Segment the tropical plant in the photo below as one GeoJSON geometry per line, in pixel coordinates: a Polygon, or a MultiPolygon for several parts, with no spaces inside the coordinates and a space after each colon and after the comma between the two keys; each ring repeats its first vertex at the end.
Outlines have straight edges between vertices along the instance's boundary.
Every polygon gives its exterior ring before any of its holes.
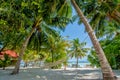
{"type": "MultiPolygon", "coordinates": [[[[67,50],[69,46],[68,42],[64,40],[64,39],[59,36],[55,38],[54,38],[51,36],[49,36],[47,46],[45,47],[48,47],[49,55],[51,56],[48,56],[47,60],[46,58],[46,62],[52,62],[52,63],[57,61],[67,56],[67,51],[65,50],[67,50]]],[[[51,68],[58,68],[62,66],[60,65],[63,63],[60,64],[56,66],[52,66],[51,68]],[[58,66],[59,67],[57,67],[57,66],[58,66]]]]}
{"type": "Polygon", "coordinates": [[[24,63],[24,67],[27,67],[29,62],[33,61],[34,62],[37,58],[38,60],[38,56],[35,51],[27,50],[26,50],[23,57],[23,60],[25,64],[24,63]]]}
{"type": "MultiPolygon", "coordinates": [[[[1,1],[2,6],[0,7],[3,9],[7,9],[6,13],[7,12],[9,12],[9,15],[5,15],[11,17],[10,15],[12,15],[16,17],[12,17],[11,22],[8,22],[10,20],[6,20],[8,23],[9,25],[10,23],[12,27],[13,25],[16,29],[20,29],[18,27],[20,26],[22,30],[20,31],[24,32],[28,32],[26,33],[26,37],[24,39],[24,43],[23,41],[22,48],[21,47],[20,51],[17,63],[16,64],[14,71],[13,70],[12,74],[17,74],[19,72],[19,68],[20,62],[24,53],[26,48],[29,41],[29,40],[35,31],[37,30],[42,32],[41,25],[42,27],[41,23],[50,24],[48,25],[53,25],[54,22],[54,26],[59,26],[61,30],[62,29],[63,29],[65,25],[69,22],[69,18],[71,15],[71,13],[68,14],[69,11],[71,11],[70,5],[66,2],[68,1],[60,1],[62,0],[58,1],[54,0],[55,1],[42,1],[44,0],[38,1],[25,1],[23,0],[19,1],[14,0],[10,1],[6,1],[8,2],[1,1]],[[64,11],[66,12],[62,13],[64,9],[66,10],[64,11]],[[12,22],[14,24],[11,24],[12,22]]],[[[4,10],[3,12],[5,12],[4,10]]]]}
{"type": "Polygon", "coordinates": [[[3,70],[5,70],[5,67],[9,65],[10,65],[11,61],[10,57],[6,54],[4,54],[4,58],[2,59],[0,59],[0,67],[3,67],[3,70]]]}
{"type": "Polygon", "coordinates": [[[87,1],[77,0],[77,3],[82,10],[85,16],[88,18],[91,25],[94,30],[94,33],[95,31],[97,37],[101,37],[105,35],[105,34],[109,35],[113,35],[115,33],[113,33],[115,29],[120,28],[119,27],[120,20],[119,16],[120,18],[120,13],[119,8],[120,8],[119,4],[120,6],[119,0],[101,0],[97,1],[95,0],[87,1]],[[111,29],[111,28],[115,28],[111,30],[113,31],[112,32],[109,30],[109,33],[108,30],[106,32],[106,29],[111,29]],[[109,23],[110,22],[114,25],[109,26],[109,23]]]}
{"type": "Polygon", "coordinates": [[[85,26],[87,33],[88,31],[88,35],[89,35],[94,47],[98,57],[100,64],[103,75],[103,79],[105,80],[109,80],[107,79],[111,80],[115,80],[115,77],[111,68],[105,56],[104,52],[101,47],[101,46],[98,41],[95,34],[93,33],[93,29],[92,28],[83,14],[80,8],[77,4],[75,0],[71,0],[71,2],[78,14],[81,19],[81,20],[85,26]]]}
{"type": "MultiPolygon", "coordinates": [[[[101,40],[100,42],[103,47],[103,49],[107,58],[107,59],[109,62],[113,70],[114,69],[120,69],[120,64],[118,56],[119,57],[120,56],[119,47],[120,49],[119,44],[120,42],[119,37],[119,36],[114,37],[116,38],[110,39],[109,38],[107,39],[101,40]]],[[[94,50],[92,50],[90,56],[89,54],[88,59],[91,63],[91,65],[99,67],[99,63],[96,55],[94,50]]]]}
{"type": "Polygon", "coordinates": [[[87,52],[88,52],[88,48],[85,48],[86,43],[85,42],[81,43],[80,43],[78,38],[74,39],[72,42],[72,46],[70,50],[71,52],[70,51],[71,55],[71,58],[75,58],[74,57],[77,59],[76,62],[76,68],[78,68],[79,58],[81,58],[85,57],[87,52]]]}
{"type": "Polygon", "coordinates": [[[100,66],[99,60],[94,49],[92,48],[89,55],[88,56],[88,61],[90,62],[90,66],[99,68],[100,66]]]}

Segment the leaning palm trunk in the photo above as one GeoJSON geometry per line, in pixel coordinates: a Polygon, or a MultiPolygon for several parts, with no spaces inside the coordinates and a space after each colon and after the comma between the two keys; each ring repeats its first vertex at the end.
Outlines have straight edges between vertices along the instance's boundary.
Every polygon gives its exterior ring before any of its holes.
{"type": "Polygon", "coordinates": [[[95,49],[99,60],[100,62],[101,67],[103,75],[103,79],[106,80],[116,80],[111,68],[107,60],[101,47],[92,29],[90,25],[87,20],[78,6],[75,1],[76,0],[71,0],[71,2],[76,10],[83,23],[85,26],[87,33],[88,31],[88,35],[89,35],[95,49]]]}
{"type": "Polygon", "coordinates": [[[13,71],[11,74],[18,74],[19,73],[20,63],[23,55],[27,46],[29,40],[34,31],[34,29],[32,29],[31,33],[29,35],[26,39],[24,43],[23,44],[22,48],[21,48],[19,56],[17,62],[13,71]]]}
{"type": "Polygon", "coordinates": [[[18,74],[19,73],[20,63],[23,56],[26,48],[28,44],[30,38],[34,32],[36,27],[38,27],[39,23],[40,23],[41,19],[40,19],[34,23],[32,27],[32,31],[31,31],[29,35],[28,33],[28,35],[24,42],[20,51],[18,59],[14,69],[12,73],[10,74],[18,74]]]}

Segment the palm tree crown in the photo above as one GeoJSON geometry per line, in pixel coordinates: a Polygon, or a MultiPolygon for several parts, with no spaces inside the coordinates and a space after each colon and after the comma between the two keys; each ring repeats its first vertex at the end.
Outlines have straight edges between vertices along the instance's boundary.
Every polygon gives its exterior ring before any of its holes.
{"type": "Polygon", "coordinates": [[[85,42],[81,43],[80,44],[78,37],[76,40],[75,38],[72,42],[71,53],[72,53],[71,58],[75,57],[76,59],[77,57],[77,63],[76,67],[78,67],[78,59],[86,56],[87,51],[88,53],[88,48],[85,48],[86,43],[85,42]]]}

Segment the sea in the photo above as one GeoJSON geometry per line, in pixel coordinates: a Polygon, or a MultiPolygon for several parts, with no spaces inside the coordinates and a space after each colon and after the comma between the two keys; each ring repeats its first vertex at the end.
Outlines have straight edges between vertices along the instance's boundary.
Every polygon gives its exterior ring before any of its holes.
{"type": "MultiPolygon", "coordinates": [[[[90,62],[88,61],[78,61],[78,67],[81,68],[90,67],[90,62]]],[[[68,66],[66,66],[71,68],[74,67],[72,68],[76,67],[76,63],[77,65],[76,61],[68,61],[68,65],[67,63],[68,66]]]]}

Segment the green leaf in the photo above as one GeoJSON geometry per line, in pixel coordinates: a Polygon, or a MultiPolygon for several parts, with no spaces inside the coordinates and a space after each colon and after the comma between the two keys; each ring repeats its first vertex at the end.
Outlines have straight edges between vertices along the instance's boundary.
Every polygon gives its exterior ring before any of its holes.
{"type": "Polygon", "coordinates": [[[25,7],[28,6],[28,3],[22,2],[21,6],[25,7]]]}

